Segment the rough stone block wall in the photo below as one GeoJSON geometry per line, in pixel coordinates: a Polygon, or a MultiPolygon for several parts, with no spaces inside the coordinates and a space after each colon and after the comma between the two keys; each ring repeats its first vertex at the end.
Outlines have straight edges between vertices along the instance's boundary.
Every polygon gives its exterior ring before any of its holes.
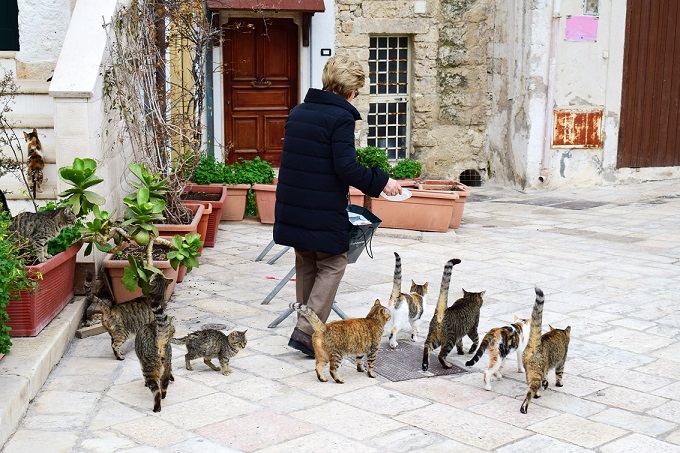
{"type": "MultiPolygon", "coordinates": [[[[494,0],[427,0],[425,13],[414,13],[414,1],[361,0],[337,0],[336,5],[336,49],[338,54],[351,56],[365,63],[367,70],[368,48],[371,35],[409,35],[411,39],[411,156],[422,162],[425,175],[432,177],[458,178],[462,170],[477,169],[484,178],[489,160],[485,144],[489,106],[490,66],[489,47],[493,31],[494,0]]],[[[361,123],[356,126],[360,131],[359,146],[366,145],[367,124],[361,123]]],[[[364,96],[355,103],[365,118],[368,109],[368,97],[364,96]]]]}

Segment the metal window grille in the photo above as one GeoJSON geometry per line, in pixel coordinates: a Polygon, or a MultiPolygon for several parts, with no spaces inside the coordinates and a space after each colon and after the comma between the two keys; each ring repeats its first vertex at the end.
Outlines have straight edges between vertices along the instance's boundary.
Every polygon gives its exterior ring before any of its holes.
{"type": "Polygon", "coordinates": [[[370,88],[368,123],[369,129],[367,142],[369,146],[375,146],[385,149],[390,160],[400,160],[408,157],[409,141],[409,40],[407,36],[379,36],[370,38],[369,59],[369,70],[370,88]]]}

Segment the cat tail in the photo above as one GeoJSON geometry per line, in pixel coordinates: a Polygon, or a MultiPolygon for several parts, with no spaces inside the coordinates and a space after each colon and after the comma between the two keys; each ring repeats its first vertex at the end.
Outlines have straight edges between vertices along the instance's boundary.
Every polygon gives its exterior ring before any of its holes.
{"type": "Polygon", "coordinates": [[[315,312],[306,305],[298,303],[290,303],[290,309],[297,312],[303,316],[309,321],[313,328],[315,332],[325,332],[326,328],[325,324],[319,319],[315,312]]]}
{"type": "Polygon", "coordinates": [[[402,274],[401,259],[398,253],[394,252],[395,259],[395,263],[393,281],[393,287],[388,304],[389,305],[396,305],[396,302],[401,292],[402,274]]]}
{"type": "Polygon", "coordinates": [[[488,334],[486,335],[482,341],[479,346],[475,354],[470,360],[465,363],[465,365],[469,367],[472,366],[478,362],[483,355],[489,345],[488,334]]]}
{"type": "Polygon", "coordinates": [[[188,338],[188,336],[184,336],[186,337],[178,338],[171,338],[169,339],[170,343],[175,344],[186,344],[186,342],[188,338]]]}
{"type": "Polygon", "coordinates": [[[461,259],[451,259],[446,263],[443,274],[441,283],[440,292],[435,311],[435,315],[438,322],[441,323],[443,319],[447,306],[449,288],[453,266],[461,263],[461,259]]]}
{"type": "Polygon", "coordinates": [[[532,313],[529,341],[528,340],[527,348],[539,346],[542,333],[542,318],[544,303],[544,293],[540,288],[536,287],[535,289],[536,297],[532,313]]]}
{"type": "Polygon", "coordinates": [[[110,301],[103,299],[99,297],[93,293],[91,288],[93,279],[93,275],[92,271],[88,269],[86,274],[86,278],[83,285],[84,291],[86,298],[92,302],[98,303],[102,309],[106,309],[111,308],[112,305],[110,301]]]}

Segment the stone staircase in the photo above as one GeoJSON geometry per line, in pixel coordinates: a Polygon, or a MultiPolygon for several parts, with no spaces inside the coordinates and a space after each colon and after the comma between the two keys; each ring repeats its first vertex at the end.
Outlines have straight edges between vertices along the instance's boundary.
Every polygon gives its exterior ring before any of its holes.
{"type": "MultiPolygon", "coordinates": [[[[54,128],[54,107],[53,100],[49,95],[50,82],[39,80],[16,79],[18,89],[11,112],[4,114],[20,142],[25,157],[26,151],[26,145],[23,132],[29,132],[36,127],[44,154],[45,168],[43,172],[44,180],[42,186],[43,192],[36,195],[38,201],[57,200],[57,190],[56,143],[54,128]]],[[[13,215],[25,210],[34,211],[33,206],[25,192],[25,187],[22,181],[12,175],[6,175],[0,178],[0,190],[4,191],[13,215]]],[[[11,69],[11,63],[4,59],[0,67],[11,69]]],[[[8,156],[14,155],[7,149],[3,152],[8,156]]]]}

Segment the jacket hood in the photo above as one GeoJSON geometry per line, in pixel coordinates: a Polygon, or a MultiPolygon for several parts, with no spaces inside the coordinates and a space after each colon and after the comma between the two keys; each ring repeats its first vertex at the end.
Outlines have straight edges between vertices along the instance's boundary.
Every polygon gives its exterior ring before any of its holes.
{"type": "Polygon", "coordinates": [[[357,109],[350,103],[339,95],[335,93],[314,88],[310,88],[307,93],[304,100],[305,103],[311,103],[333,105],[343,108],[352,114],[355,120],[360,120],[361,116],[357,109]]]}

